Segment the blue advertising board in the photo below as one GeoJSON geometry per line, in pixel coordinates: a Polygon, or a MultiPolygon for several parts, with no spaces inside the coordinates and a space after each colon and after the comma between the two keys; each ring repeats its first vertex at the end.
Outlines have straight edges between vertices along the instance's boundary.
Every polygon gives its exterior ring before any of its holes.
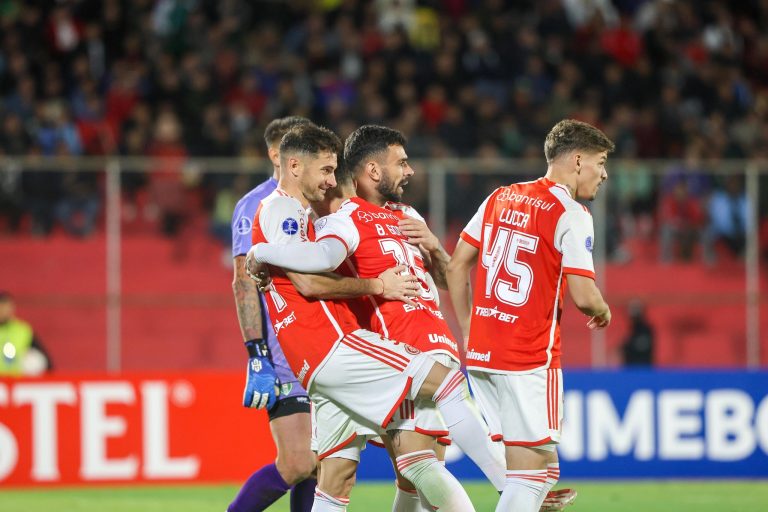
{"type": "MultiPolygon", "coordinates": [[[[563,439],[559,449],[562,478],[768,478],[768,371],[671,371],[649,370],[583,371],[565,370],[564,374],[565,396],[563,439]]],[[[358,477],[362,479],[392,479],[394,474],[383,449],[369,448],[363,452],[358,477]]],[[[483,474],[457,448],[451,448],[447,456],[448,468],[460,479],[483,479],[483,474]]]]}

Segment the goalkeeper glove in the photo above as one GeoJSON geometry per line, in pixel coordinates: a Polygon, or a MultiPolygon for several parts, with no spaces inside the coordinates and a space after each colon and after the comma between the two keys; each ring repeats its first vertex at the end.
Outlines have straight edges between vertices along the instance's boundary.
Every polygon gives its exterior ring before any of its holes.
{"type": "Polygon", "coordinates": [[[275,404],[279,395],[279,382],[274,368],[268,356],[269,351],[265,340],[256,339],[245,342],[250,357],[248,362],[246,380],[243,397],[243,405],[249,408],[264,409],[270,410],[275,404]]]}

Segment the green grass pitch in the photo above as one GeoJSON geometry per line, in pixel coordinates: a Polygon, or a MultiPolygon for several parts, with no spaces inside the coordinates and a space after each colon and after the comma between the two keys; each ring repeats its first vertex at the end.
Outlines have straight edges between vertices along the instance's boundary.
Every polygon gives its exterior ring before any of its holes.
{"type": "MultiPolygon", "coordinates": [[[[655,512],[659,511],[682,512],[733,512],[768,510],[768,481],[717,481],[673,482],[655,481],[651,482],[575,482],[569,485],[578,489],[579,495],[575,504],[568,508],[568,512],[655,512]]],[[[235,486],[186,485],[182,486],[160,486],[11,490],[0,489],[0,512],[225,512],[227,505],[238,490],[235,486]]],[[[386,512],[390,510],[393,491],[392,484],[360,484],[353,492],[349,512],[386,512]]],[[[490,486],[484,483],[465,484],[478,512],[493,512],[497,498],[496,494],[490,486]]],[[[275,512],[289,512],[288,503],[286,497],[269,509],[275,512]]]]}

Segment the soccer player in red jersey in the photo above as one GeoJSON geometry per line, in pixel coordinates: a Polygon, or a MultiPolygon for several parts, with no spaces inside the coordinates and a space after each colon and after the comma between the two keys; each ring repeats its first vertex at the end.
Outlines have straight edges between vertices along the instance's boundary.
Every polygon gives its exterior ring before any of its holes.
{"type": "MultiPolygon", "coordinates": [[[[472,422],[477,417],[469,401],[466,383],[461,373],[441,365],[411,346],[388,340],[361,328],[345,302],[306,298],[300,294],[280,267],[271,264],[272,288],[267,294],[270,317],[286,358],[300,381],[309,392],[314,405],[316,438],[321,470],[313,511],[345,511],[361,449],[368,438],[383,434],[387,429],[394,433],[398,468],[432,504],[445,511],[472,511],[473,507],[460,484],[438,462],[434,454],[416,432],[403,430],[391,431],[388,427],[395,412],[404,400],[430,399],[436,404],[449,427],[472,422]]],[[[281,141],[281,179],[278,189],[262,202],[254,220],[253,244],[269,242],[284,246],[295,240],[306,244],[315,237],[307,210],[309,202],[322,200],[327,190],[336,185],[334,176],[340,144],[333,132],[311,125],[297,127],[288,132],[281,141]]],[[[374,286],[366,293],[381,294],[380,278],[359,280],[363,286],[374,286]]]]}
{"type": "MultiPolygon", "coordinates": [[[[447,289],[445,271],[450,258],[417,210],[401,202],[404,189],[414,172],[409,163],[404,134],[384,126],[366,125],[356,130],[346,139],[344,155],[345,172],[355,181],[357,197],[343,205],[339,214],[320,221],[325,223],[318,233],[318,241],[327,237],[337,237],[347,245],[349,256],[345,263],[360,277],[372,275],[378,268],[402,264],[419,279],[421,290],[416,307],[373,298],[368,301],[367,323],[383,336],[406,341],[430,355],[446,366],[459,367],[458,346],[439,308],[439,296],[434,284],[447,289]],[[366,220],[378,216],[372,224],[366,220]]],[[[484,422],[478,422],[476,431],[458,441],[499,490],[504,487],[504,466],[503,455],[487,436],[488,430],[484,422]]],[[[422,510],[417,503],[419,499],[410,483],[398,473],[398,488],[392,512],[407,512],[422,510]]],[[[442,443],[437,446],[438,459],[444,460],[445,448],[442,443]]],[[[414,428],[420,429],[427,425],[415,418],[414,428]]],[[[437,411],[428,406],[423,409],[430,415],[437,411]]]]}
{"type": "Polygon", "coordinates": [[[254,282],[246,273],[245,264],[246,254],[251,245],[253,218],[261,200],[269,195],[277,186],[279,174],[279,146],[281,138],[291,127],[311,122],[305,118],[295,116],[272,120],[263,132],[269,158],[273,165],[273,175],[240,199],[235,208],[232,221],[233,289],[239,323],[249,355],[244,403],[246,407],[267,408],[270,424],[270,430],[277,449],[277,457],[274,463],[266,465],[250,476],[228,508],[228,512],[261,512],[290,490],[291,510],[295,512],[309,512],[314,498],[315,479],[310,477],[315,467],[315,456],[310,448],[311,427],[309,398],[286,362],[267,317],[266,308],[254,282]],[[275,378],[278,378],[279,394],[275,392],[275,378]]]}
{"type": "Polygon", "coordinates": [[[607,177],[605,162],[614,145],[599,129],[580,121],[564,120],[555,125],[546,137],[544,150],[548,166],[545,176],[537,180],[498,188],[483,203],[463,231],[448,268],[449,291],[464,335],[468,337],[466,360],[473,391],[494,435],[500,436],[506,448],[507,480],[497,511],[533,512],[539,509],[545,497],[560,475],[556,447],[560,440],[563,403],[562,373],[560,368],[561,340],[559,323],[566,284],[577,307],[590,318],[588,326],[593,329],[608,327],[612,314],[595,283],[592,256],[594,241],[591,213],[576,200],[593,200],[607,177]],[[472,298],[469,289],[470,269],[478,263],[472,298]]]}

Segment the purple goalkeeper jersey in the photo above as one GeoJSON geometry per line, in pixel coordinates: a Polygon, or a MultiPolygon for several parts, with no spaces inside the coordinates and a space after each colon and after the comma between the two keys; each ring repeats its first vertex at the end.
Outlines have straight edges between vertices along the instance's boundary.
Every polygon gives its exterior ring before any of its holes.
{"type": "MultiPolygon", "coordinates": [[[[238,202],[234,210],[232,221],[232,257],[245,256],[252,245],[252,231],[254,218],[261,201],[272,193],[277,188],[277,180],[269,178],[242,197],[238,202]]],[[[267,340],[273,364],[281,385],[281,391],[280,400],[287,398],[299,396],[307,396],[307,392],[303,388],[290,368],[276,337],[272,324],[269,318],[264,296],[260,293],[262,323],[265,336],[267,340]]]]}

